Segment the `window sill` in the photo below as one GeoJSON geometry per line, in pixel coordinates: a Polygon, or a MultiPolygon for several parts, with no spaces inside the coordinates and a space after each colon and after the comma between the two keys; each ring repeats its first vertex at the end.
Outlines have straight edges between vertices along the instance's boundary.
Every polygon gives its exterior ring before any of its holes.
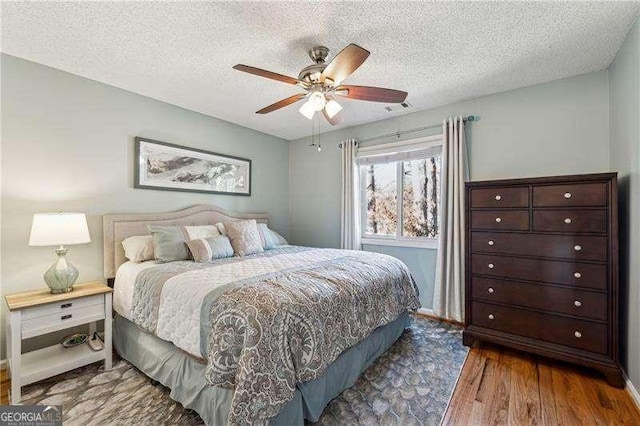
{"type": "Polygon", "coordinates": [[[437,250],[438,246],[438,240],[426,241],[398,240],[394,239],[374,238],[361,238],[361,244],[364,245],[391,246],[399,247],[416,248],[437,250]]]}

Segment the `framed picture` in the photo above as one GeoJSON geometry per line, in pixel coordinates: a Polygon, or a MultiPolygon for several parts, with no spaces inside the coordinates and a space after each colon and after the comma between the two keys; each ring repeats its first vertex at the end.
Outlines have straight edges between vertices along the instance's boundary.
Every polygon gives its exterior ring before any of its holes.
{"type": "Polygon", "coordinates": [[[134,188],[197,192],[247,196],[251,196],[251,160],[167,143],[144,138],[135,137],[135,150],[136,156],[135,165],[134,188]]]}

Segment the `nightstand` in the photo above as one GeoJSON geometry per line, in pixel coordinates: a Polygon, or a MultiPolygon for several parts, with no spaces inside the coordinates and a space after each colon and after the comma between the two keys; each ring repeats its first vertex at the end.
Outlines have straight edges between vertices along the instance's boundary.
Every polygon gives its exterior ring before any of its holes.
{"type": "Polygon", "coordinates": [[[7,332],[7,355],[11,380],[11,389],[10,400],[11,404],[18,404],[21,400],[21,387],[103,359],[106,371],[112,367],[112,289],[98,281],[74,285],[74,290],[68,293],[52,294],[46,289],[17,293],[4,296],[8,309],[7,332]],[[95,352],[86,343],[75,347],[65,348],[60,344],[21,354],[22,340],[89,323],[89,337],[96,329],[96,321],[105,319],[104,342],[104,349],[95,352]]]}

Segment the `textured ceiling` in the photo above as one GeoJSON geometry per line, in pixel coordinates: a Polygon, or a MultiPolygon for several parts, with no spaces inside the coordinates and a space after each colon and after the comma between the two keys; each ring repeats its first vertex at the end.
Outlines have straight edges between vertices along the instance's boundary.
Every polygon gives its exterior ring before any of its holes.
{"type": "MultiPolygon", "coordinates": [[[[601,69],[608,67],[638,12],[639,2],[592,3],[472,2],[420,3],[396,2],[367,3],[313,2],[120,3],[2,2],[2,52],[14,55],[291,140],[310,134],[311,122],[299,114],[295,105],[267,115],[256,115],[254,111],[297,92],[298,88],[232,70],[233,64],[242,63],[297,77],[299,70],[311,63],[305,51],[317,44],[327,45],[334,53],[349,43],[354,42],[373,52],[365,64],[346,80],[347,84],[380,86],[409,91],[408,101],[416,108],[389,114],[383,104],[343,100],[345,120],[341,128],[480,96],[601,69]]],[[[330,127],[323,121],[323,132],[330,127]]]]}

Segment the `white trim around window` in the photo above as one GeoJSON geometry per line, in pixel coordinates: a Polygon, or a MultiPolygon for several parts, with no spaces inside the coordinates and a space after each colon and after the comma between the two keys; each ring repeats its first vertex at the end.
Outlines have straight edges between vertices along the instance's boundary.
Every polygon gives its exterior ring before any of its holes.
{"type": "MultiPolygon", "coordinates": [[[[403,204],[400,200],[397,205],[398,210],[397,217],[396,235],[376,235],[366,234],[366,217],[367,213],[366,206],[366,173],[363,167],[359,164],[360,180],[360,198],[361,208],[360,208],[362,232],[361,244],[368,245],[406,247],[438,250],[438,238],[418,237],[406,237],[402,235],[402,230],[403,204]]],[[[437,147],[443,144],[442,134],[396,142],[393,142],[359,148],[357,156],[363,158],[377,156],[392,156],[397,153],[421,150],[437,147]]],[[[402,167],[397,167],[397,179],[398,185],[402,185],[403,175],[402,167]]],[[[394,160],[394,162],[403,160],[394,160]]]]}
{"type": "Polygon", "coordinates": [[[369,236],[361,239],[361,244],[366,245],[388,246],[405,247],[428,249],[438,250],[438,238],[429,238],[407,237],[396,239],[395,236],[391,236],[391,238],[387,238],[379,236],[369,236]]]}

